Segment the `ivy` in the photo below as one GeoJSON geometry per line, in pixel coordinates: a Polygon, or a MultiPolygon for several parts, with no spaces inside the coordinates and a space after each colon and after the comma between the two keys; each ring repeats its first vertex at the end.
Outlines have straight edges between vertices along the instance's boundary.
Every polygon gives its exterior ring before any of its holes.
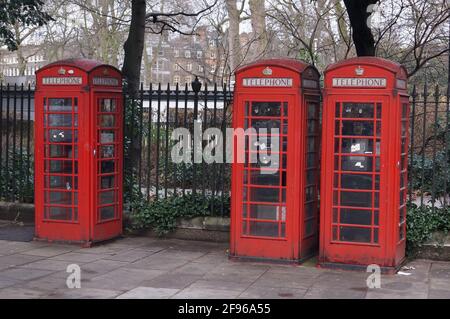
{"type": "MultiPolygon", "coordinates": [[[[172,196],[148,202],[143,200],[135,202],[136,204],[133,208],[131,216],[131,226],[133,230],[153,229],[157,234],[161,236],[170,232],[176,228],[178,218],[188,218],[210,216],[219,216],[222,203],[222,198],[219,196],[213,196],[197,194],[187,194],[183,196],[172,196]]],[[[224,215],[229,216],[230,202],[229,196],[224,196],[223,202],[224,208],[224,215]]]]}
{"type": "Polygon", "coordinates": [[[425,242],[431,239],[433,233],[440,231],[447,233],[450,231],[450,208],[435,208],[424,206],[419,207],[413,204],[410,204],[407,215],[407,243],[408,253],[411,254],[418,248],[422,246],[425,242]]]}

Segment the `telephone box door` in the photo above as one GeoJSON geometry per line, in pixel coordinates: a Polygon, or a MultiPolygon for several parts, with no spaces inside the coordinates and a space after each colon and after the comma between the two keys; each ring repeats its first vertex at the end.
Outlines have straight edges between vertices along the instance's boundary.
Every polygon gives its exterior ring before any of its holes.
{"type": "Polygon", "coordinates": [[[348,97],[338,96],[330,96],[325,115],[328,119],[324,134],[327,138],[326,145],[323,145],[325,154],[334,154],[324,159],[323,166],[332,167],[333,173],[323,177],[322,183],[328,187],[332,187],[332,192],[326,191],[326,195],[332,198],[324,198],[323,205],[332,205],[324,208],[332,214],[325,214],[323,223],[324,228],[325,244],[322,248],[333,252],[327,256],[338,256],[343,260],[327,260],[331,262],[342,261],[360,263],[375,262],[383,259],[385,252],[385,244],[388,234],[386,227],[387,207],[380,199],[389,197],[386,185],[386,174],[390,174],[385,168],[387,148],[392,146],[393,142],[389,140],[388,126],[384,124],[389,118],[389,110],[386,109],[388,98],[358,95],[352,95],[348,97]]]}
{"type": "Polygon", "coordinates": [[[294,115],[299,109],[293,106],[293,96],[269,95],[252,95],[239,94],[234,116],[235,128],[253,129],[249,135],[242,151],[237,142],[235,148],[235,163],[233,167],[233,187],[238,187],[233,194],[242,194],[233,200],[236,206],[233,227],[234,237],[234,255],[239,256],[255,256],[271,259],[293,259],[298,253],[298,246],[293,243],[298,239],[293,236],[298,229],[298,216],[294,215],[295,209],[292,205],[294,196],[287,196],[288,191],[295,194],[297,190],[293,168],[294,163],[288,155],[296,147],[298,135],[294,134],[294,128],[300,123],[294,123],[293,118],[299,118],[294,115]],[[238,156],[245,153],[245,163],[235,164],[238,156]],[[270,160],[267,155],[272,156],[270,160]]]}
{"type": "Polygon", "coordinates": [[[113,93],[106,94],[94,94],[94,98],[93,119],[96,119],[93,124],[92,154],[94,163],[93,168],[94,201],[93,205],[94,209],[93,217],[93,238],[100,240],[113,237],[121,233],[122,225],[122,200],[121,196],[122,178],[122,147],[122,103],[121,94],[113,93]]]}
{"type": "Polygon", "coordinates": [[[83,116],[83,109],[86,103],[81,93],[60,91],[55,93],[49,92],[44,95],[37,96],[37,99],[42,99],[43,110],[36,112],[36,125],[43,125],[43,129],[36,130],[36,184],[36,189],[44,189],[36,195],[36,205],[43,208],[36,211],[44,216],[37,216],[37,235],[42,238],[50,238],[54,236],[63,240],[88,240],[89,218],[85,213],[88,209],[86,197],[88,193],[79,187],[85,183],[83,174],[79,174],[87,164],[82,149],[83,141],[87,140],[87,130],[80,130],[86,120],[83,116]]]}

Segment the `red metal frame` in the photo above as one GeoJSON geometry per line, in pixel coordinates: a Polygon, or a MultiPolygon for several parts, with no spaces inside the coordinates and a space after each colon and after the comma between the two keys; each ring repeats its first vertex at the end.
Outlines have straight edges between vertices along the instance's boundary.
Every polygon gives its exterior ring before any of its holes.
{"type": "MultiPolygon", "coordinates": [[[[236,83],[233,107],[233,128],[241,128],[254,127],[256,122],[262,124],[263,129],[277,122],[281,133],[274,136],[280,138],[279,161],[280,169],[275,169],[276,175],[262,175],[260,170],[271,170],[267,168],[260,168],[260,163],[248,163],[250,154],[259,154],[261,150],[250,150],[235,142],[232,170],[231,245],[230,257],[293,261],[298,261],[309,257],[317,247],[318,237],[317,221],[318,217],[317,189],[318,185],[318,160],[309,169],[310,189],[315,190],[309,203],[305,202],[307,152],[306,148],[308,135],[317,141],[312,154],[318,154],[319,145],[318,130],[320,106],[319,75],[316,69],[298,61],[286,59],[282,60],[261,60],[236,71],[236,83]],[[292,79],[292,85],[285,87],[249,87],[243,85],[243,81],[248,78],[258,79],[279,78],[292,79]],[[278,113],[263,116],[256,114],[256,110],[268,110],[264,107],[280,108],[278,113]],[[307,120],[307,107],[311,104],[315,104],[314,119],[307,120]],[[315,88],[301,87],[304,79],[316,84],[315,88]],[[240,154],[246,154],[246,163],[236,163],[240,154]],[[316,124],[315,129],[308,132],[308,124],[316,124]],[[283,142],[287,143],[287,148],[283,148],[283,142]],[[308,234],[304,233],[307,226],[308,234]],[[287,131],[283,130],[286,124],[287,131]]],[[[255,141],[257,137],[250,135],[248,143],[255,141]]]]}
{"type": "Polygon", "coordinates": [[[329,66],[325,72],[321,182],[321,228],[319,265],[326,267],[363,267],[370,264],[378,264],[386,271],[391,271],[400,265],[405,256],[405,237],[400,238],[400,230],[404,233],[405,229],[406,213],[408,133],[409,104],[406,89],[406,70],[397,64],[380,58],[355,58],[329,66]],[[386,87],[333,87],[334,78],[347,78],[358,79],[371,78],[386,79],[386,87]],[[403,147],[403,163],[401,164],[401,147],[403,147]],[[400,192],[404,198],[400,205],[400,192]],[[400,187],[400,175],[403,179],[403,183],[400,187]],[[403,138],[401,131],[403,123],[403,138]]]}
{"type": "MultiPolygon", "coordinates": [[[[36,75],[35,118],[35,188],[36,238],[52,241],[62,241],[79,242],[89,246],[92,242],[113,238],[121,234],[122,230],[122,129],[123,99],[121,85],[121,74],[116,68],[90,60],[76,59],[56,62],[46,66],[38,71],[36,75]],[[100,162],[103,162],[103,170],[111,170],[115,177],[115,183],[112,189],[114,196],[108,199],[113,211],[113,216],[104,220],[99,219],[98,213],[102,206],[99,207],[100,194],[98,181],[100,177],[100,162]],[[99,133],[102,129],[115,134],[112,144],[106,144],[114,147],[114,158],[105,160],[100,159],[103,150],[99,133]],[[115,109],[100,110],[100,104],[105,100],[115,104],[115,109]],[[108,125],[113,121],[114,127],[100,127],[108,125]]],[[[107,199],[103,196],[103,204],[107,199]]]]}

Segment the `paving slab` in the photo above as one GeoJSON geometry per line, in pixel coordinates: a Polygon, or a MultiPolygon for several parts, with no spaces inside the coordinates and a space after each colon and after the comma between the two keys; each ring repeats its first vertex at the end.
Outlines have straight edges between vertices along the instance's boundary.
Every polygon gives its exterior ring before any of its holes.
{"type": "Polygon", "coordinates": [[[23,254],[36,256],[47,257],[51,257],[59,255],[73,251],[79,248],[72,246],[44,246],[46,247],[35,248],[30,250],[26,250],[23,254]]]}
{"type": "Polygon", "coordinates": [[[55,290],[55,291],[45,296],[45,298],[58,299],[109,299],[114,298],[119,295],[123,293],[122,291],[118,291],[105,289],[89,288],[85,288],[81,287],[82,288],[78,288],[68,289],[69,288],[55,290]]]}
{"type": "Polygon", "coordinates": [[[7,287],[9,288],[0,289],[0,299],[32,299],[41,298],[47,295],[48,293],[49,292],[34,289],[30,289],[17,287],[7,287]]]}
{"type": "Polygon", "coordinates": [[[163,288],[183,289],[184,288],[198,280],[202,279],[202,275],[196,275],[184,273],[176,273],[170,272],[158,276],[152,279],[148,280],[142,282],[141,285],[146,287],[163,288]]]}
{"type": "Polygon", "coordinates": [[[172,273],[178,274],[179,273],[183,274],[200,275],[204,275],[212,270],[218,266],[215,264],[209,263],[205,263],[197,262],[197,260],[194,262],[190,262],[183,265],[173,270],[172,273]]]}
{"type": "Polygon", "coordinates": [[[242,282],[248,283],[252,283],[264,274],[270,267],[266,265],[250,265],[245,263],[241,264],[231,262],[226,264],[222,264],[218,266],[209,272],[204,276],[204,279],[211,279],[223,281],[242,282]]]}
{"type": "Polygon", "coordinates": [[[55,260],[59,260],[66,261],[74,263],[81,263],[79,264],[91,262],[105,258],[109,255],[105,254],[90,254],[75,252],[69,252],[52,257],[49,259],[55,260]]]}
{"type": "Polygon", "coordinates": [[[164,273],[164,271],[158,270],[142,269],[138,269],[120,268],[99,276],[98,276],[88,280],[84,282],[82,279],[82,287],[93,288],[97,288],[113,290],[122,290],[124,291],[132,289],[140,285],[144,281],[152,279],[164,273]]]}
{"type": "Polygon", "coordinates": [[[156,258],[168,258],[179,259],[188,261],[192,261],[198,259],[203,256],[207,254],[207,252],[203,251],[198,251],[175,249],[168,248],[159,252],[154,254],[153,257],[156,258]]]}
{"type": "Polygon", "coordinates": [[[189,287],[184,289],[172,297],[174,299],[233,299],[239,296],[240,292],[234,290],[216,289],[197,288],[193,287],[189,287]]]}
{"type": "Polygon", "coordinates": [[[218,280],[212,279],[214,280],[209,280],[201,279],[191,284],[189,287],[197,289],[206,289],[227,290],[231,290],[236,291],[241,293],[248,289],[250,285],[249,283],[239,282],[224,281],[218,280]]]}
{"type": "Polygon", "coordinates": [[[31,269],[16,267],[14,268],[10,268],[2,271],[0,275],[0,277],[5,278],[22,281],[32,280],[41,277],[43,277],[52,273],[54,271],[44,270],[35,269],[31,269]]]}
{"type": "Polygon", "coordinates": [[[0,256],[0,271],[7,268],[14,267],[26,264],[40,260],[44,259],[43,257],[20,254],[14,254],[12,255],[0,256]]]}
{"type": "Polygon", "coordinates": [[[156,257],[153,255],[150,256],[130,264],[124,268],[141,269],[148,269],[168,271],[174,270],[182,266],[187,264],[189,261],[185,259],[181,259],[162,257],[156,257]]]}
{"type": "Polygon", "coordinates": [[[261,287],[251,286],[245,291],[239,295],[239,298],[246,299],[302,299],[307,291],[307,289],[300,289],[273,287],[266,287],[262,289],[261,287]]]}
{"type": "Polygon", "coordinates": [[[117,299],[167,299],[173,296],[180,291],[177,289],[159,288],[149,287],[137,287],[123,294],[118,296],[117,299]]]}
{"type": "Polygon", "coordinates": [[[371,299],[424,299],[428,298],[429,288],[427,283],[421,282],[412,282],[408,284],[402,283],[392,284],[386,287],[382,284],[381,288],[369,289],[367,291],[366,298],[371,299]]]}
{"type": "Polygon", "coordinates": [[[59,271],[66,271],[68,266],[74,263],[71,262],[58,260],[47,259],[43,259],[45,260],[40,260],[26,264],[21,266],[21,268],[36,269],[44,270],[59,271]]]}
{"type": "Polygon", "coordinates": [[[281,272],[270,269],[256,280],[252,286],[259,287],[264,287],[285,288],[290,288],[307,289],[313,285],[318,275],[312,276],[308,273],[303,273],[300,271],[296,273],[290,272],[281,272]]]}
{"type": "Polygon", "coordinates": [[[104,259],[116,261],[124,261],[129,262],[131,263],[145,258],[155,253],[152,252],[147,250],[137,248],[135,249],[128,249],[127,251],[119,252],[119,253],[106,256],[104,259]]]}

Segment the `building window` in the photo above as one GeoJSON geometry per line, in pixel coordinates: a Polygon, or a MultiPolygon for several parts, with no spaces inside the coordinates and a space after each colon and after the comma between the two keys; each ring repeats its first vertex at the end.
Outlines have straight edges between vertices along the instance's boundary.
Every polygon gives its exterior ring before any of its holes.
{"type": "Polygon", "coordinates": [[[198,65],[197,69],[199,73],[200,72],[203,72],[204,70],[203,66],[202,65],[198,65]]]}
{"type": "Polygon", "coordinates": [[[203,52],[201,51],[197,51],[197,58],[200,59],[202,58],[203,54],[203,52]]]}
{"type": "Polygon", "coordinates": [[[160,48],[158,52],[158,56],[162,56],[160,57],[164,56],[164,49],[162,48],[160,48]]]}
{"type": "Polygon", "coordinates": [[[191,58],[191,52],[188,50],[186,50],[185,53],[185,58],[191,58]]]}
{"type": "Polygon", "coordinates": [[[210,55],[211,59],[215,59],[216,57],[216,52],[215,51],[211,51],[210,55]]]}
{"type": "Polygon", "coordinates": [[[179,57],[179,51],[180,50],[176,49],[174,51],[174,57],[179,57]]]}
{"type": "Polygon", "coordinates": [[[209,40],[209,46],[211,47],[215,47],[216,45],[215,40],[209,40]]]}
{"type": "Polygon", "coordinates": [[[187,63],[186,68],[186,70],[190,72],[191,70],[192,72],[192,63],[187,63]]]}
{"type": "Polygon", "coordinates": [[[177,62],[175,65],[174,63],[174,69],[175,71],[179,71],[180,70],[180,66],[177,62]]]}
{"type": "Polygon", "coordinates": [[[191,76],[186,76],[185,79],[185,83],[187,84],[191,84],[192,80],[191,76]]]}
{"type": "Polygon", "coordinates": [[[174,84],[179,84],[180,82],[180,76],[174,76],[173,81],[174,84]]]}

